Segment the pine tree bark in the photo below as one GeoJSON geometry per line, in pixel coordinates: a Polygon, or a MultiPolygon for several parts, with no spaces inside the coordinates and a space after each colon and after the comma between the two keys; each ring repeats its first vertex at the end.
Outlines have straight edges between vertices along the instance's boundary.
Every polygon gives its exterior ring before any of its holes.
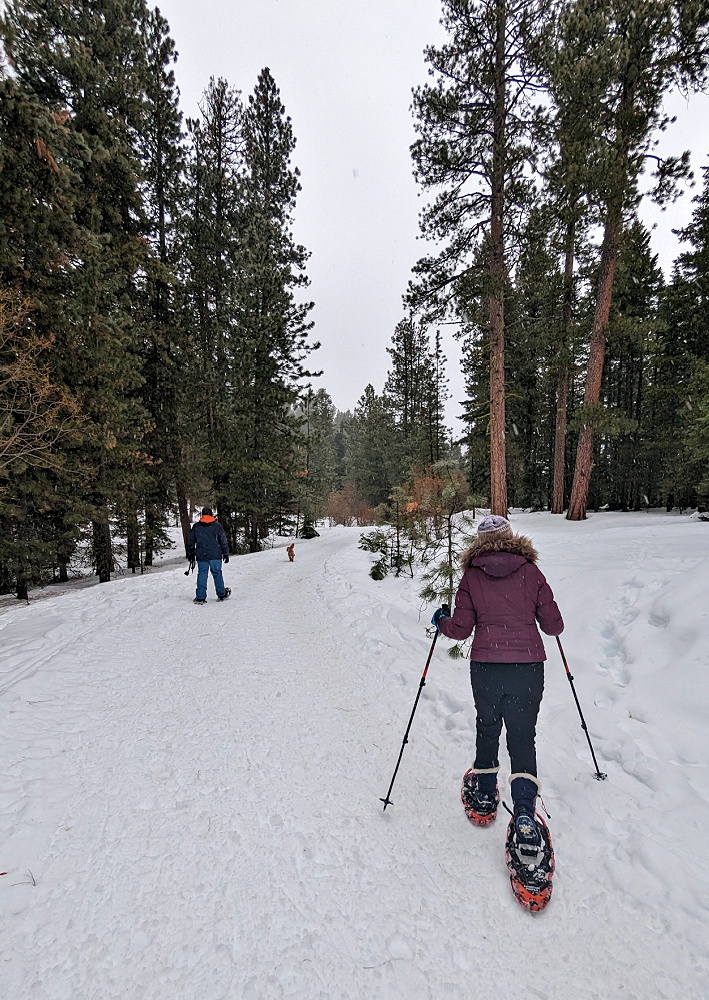
{"type": "Polygon", "coordinates": [[[504,170],[506,124],[505,115],[505,48],[506,0],[497,0],[497,30],[494,73],[495,101],[492,169],[490,247],[490,284],[489,307],[490,339],[490,495],[491,513],[507,516],[507,505],[505,425],[504,324],[504,294],[505,272],[504,247],[504,170]]]}
{"type": "Polygon", "coordinates": [[[251,553],[260,551],[259,530],[259,516],[258,512],[254,511],[251,516],[249,547],[251,553]]]}
{"type": "Polygon", "coordinates": [[[100,583],[110,582],[113,564],[110,529],[107,517],[106,521],[92,521],[93,551],[95,567],[100,583]]]}
{"type": "Polygon", "coordinates": [[[134,509],[128,513],[127,520],[127,565],[134,575],[136,570],[140,565],[139,537],[139,531],[137,514],[134,509]]]}
{"type": "MultiPolygon", "coordinates": [[[[605,351],[605,331],[609,317],[620,235],[622,228],[622,206],[619,202],[609,207],[605,225],[601,255],[598,290],[592,328],[590,349],[584,397],[584,408],[592,407],[599,402],[605,351]]],[[[569,520],[585,520],[590,480],[593,464],[593,428],[591,418],[587,411],[581,430],[579,438],[571,497],[567,514],[569,520]]]]}

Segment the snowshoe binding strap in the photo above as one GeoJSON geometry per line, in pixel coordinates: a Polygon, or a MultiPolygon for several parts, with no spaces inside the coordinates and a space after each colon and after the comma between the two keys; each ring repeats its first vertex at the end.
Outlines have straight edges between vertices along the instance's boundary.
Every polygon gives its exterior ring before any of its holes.
{"type": "Polygon", "coordinates": [[[514,819],[515,835],[515,849],[520,862],[529,868],[533,868],[540,864],[543,858],[543,843],[539,828],[532,814],[525,811],[517,814],[514,819]]]}

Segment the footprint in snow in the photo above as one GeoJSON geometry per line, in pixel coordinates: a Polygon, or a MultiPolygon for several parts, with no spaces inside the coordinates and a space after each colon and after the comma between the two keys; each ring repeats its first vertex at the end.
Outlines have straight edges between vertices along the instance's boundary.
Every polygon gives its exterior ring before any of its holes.
{"type": "Polygon", "coordinates": [[[408,943],[401,937],[395,936],[388,942],[388,948],[390,959],[397,960],[411,960],[413,956],[412,950],[408,943]]]}

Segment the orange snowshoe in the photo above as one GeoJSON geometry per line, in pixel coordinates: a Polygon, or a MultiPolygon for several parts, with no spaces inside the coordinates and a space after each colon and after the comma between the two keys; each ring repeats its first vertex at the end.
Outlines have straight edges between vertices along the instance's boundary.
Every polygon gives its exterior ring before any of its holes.
{"type": "Polygon", "coordinates": [[[539,912],[547,906],[552,894],[552,879],[555,868],[554,853],[549,831],[543,819],[537,815],[533,818],[525,816],[511,819],[507,830],[506,849],[506,861],[511,881],[512,890],[520,905],[532,912],[539,912]],[[526,820],[529,827],[533,822],[537,832],[526,828],[523,824],[520,832],[521,821],[526,820]]]}
{"type": "Polygon", "coordinates": [[[465,774],[462,782],[461,797],[467,817],[471,823],[480,826],[490,825],[495,820],[500,799],[497,786],[493,792],[481,792],[478,787],[478,774],[471,768],[465,774]]]}

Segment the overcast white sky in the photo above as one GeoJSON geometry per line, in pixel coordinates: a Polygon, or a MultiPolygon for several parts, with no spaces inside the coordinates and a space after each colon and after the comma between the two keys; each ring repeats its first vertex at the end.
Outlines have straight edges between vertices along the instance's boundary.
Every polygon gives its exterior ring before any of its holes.
{"type": "MultiPolygon", "coordinates": [[[[442,40],[439,0],[166,0],[156,2],[169,23],[179,54],[176,72],[184,113],[193,116],[210,75],[222,76],[248,96],[262,67],[270,66],[298,140],[293,161],[302,172],[302,189],[296,209],[296,236],[312,253],[308,268],[316,337],[323,345],[313,357],[314,366],[325,370],[321,380],[339,409],[352,409],[368,381],[380,392],[388,369],[387,346],[396,323],[403,315],[401,301],[412,267],[424,248],[417,242],[420,199],[412,176],[409,147],[414,138],[410,108],[412,87],[426,80],[423,47],[442,40]]],[[[700,94],[688,103],[678,95],[669,102],[679,121],[662,138],[660,152],[692,149],[696,174],[709,153],[709,97],[700,94]]],[[[662,215],[648,205],[641,214],[647,224],[657,223],[652,242],[667,273],[678,245],[670,230],[685,225],[691,212],[691,195],[687,195],[662,215]]],[[[463,392],[455,341],[447,336],[451,398],[447,411],[450,425],[458,415],[463,392]]]]}

